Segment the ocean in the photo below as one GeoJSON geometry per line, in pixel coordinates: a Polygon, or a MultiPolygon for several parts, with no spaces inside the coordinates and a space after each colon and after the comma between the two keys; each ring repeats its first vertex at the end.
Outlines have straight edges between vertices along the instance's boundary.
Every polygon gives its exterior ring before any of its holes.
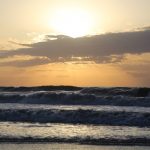
{"type": "Polygon", "coordinates": [[[108,88],[104,87],[84,87],[62,86],[41,86],[37,87],[0,87],[0,149],[6,150],[13,149],[20,149],[19,147],[24,146],[28,149],[33,149],[37,147],[42,147],[39,149],[48,149],[48,147],[52,149],[69,149],[69,147],[81,149],[96,149],[111,150],[116,149],[120,150],[139,149],[149,149],[150,141],[150,88],[139,88],[117,87],[112,87],[108,88]]]}

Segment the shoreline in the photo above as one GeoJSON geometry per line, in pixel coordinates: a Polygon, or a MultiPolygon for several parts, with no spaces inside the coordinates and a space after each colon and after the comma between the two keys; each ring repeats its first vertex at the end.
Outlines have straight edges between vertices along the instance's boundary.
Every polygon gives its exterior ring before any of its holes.
{"type": "Polygon", "coordinates": [[[21,150],[19,149],[25,150],[29,149],[30,150],[57,150],[55,149],[60,150],[77,150],[75,149],[82,150],[92,150],[90,149],[97,150],[149,150],[150,147],[148,146],[117,146],[113,145],[115,146],[107,145],[87,145],[83,144],[85,145],[74,144],[70,143],[71,144],[61,143],[34,143],[36,144],[30,143],[21,143],[11,144],[3,143],[5,144],[0,144],[0,149],[7,150],[21,150]]]}

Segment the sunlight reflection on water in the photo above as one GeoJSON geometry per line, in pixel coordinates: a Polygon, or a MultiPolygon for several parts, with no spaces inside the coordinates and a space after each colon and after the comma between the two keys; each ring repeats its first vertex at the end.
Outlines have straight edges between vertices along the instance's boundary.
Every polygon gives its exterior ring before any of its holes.
{"type": "Polygon", "coordinates": [[[97,139],[98,138],[118,138],[116,139],[122,138],[122,139],[130,137],[145,137],[150,138],[150,128],[127,127],[123,126],[104,126],[84,125],[79,125],[63,124],[45,123],[41,124],[37,123],[19,123],[5,122],[1,122],[0,125],[0,135],[1,137],[5,136],[10,137],[29,137],[38,138],[36,137],[45,138],[67,138],[65,139],[77,137],[82,138],[88,137],[97,139]]]}
{"type": "Polygon", "coordinates": [[[69,144],[60,144],[54,143],[52,144],[0,144],[0,150],[21,150],[19,149],[24,150],[149,150],[150,148],[150,147],[146,147],[142,146],[141,147],[135,146],[136,147],[132,146],[133,147],[129,146],[99,146],[85,145],[69,144]]]}

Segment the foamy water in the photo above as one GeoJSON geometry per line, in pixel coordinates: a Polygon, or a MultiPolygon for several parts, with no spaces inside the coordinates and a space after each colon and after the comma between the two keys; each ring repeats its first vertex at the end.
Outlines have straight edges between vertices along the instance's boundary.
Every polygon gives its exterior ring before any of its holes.
{"type": "MultiPolygon", "coordinates": [[[[150,145],[150,93],[150,88],[82,88],[57,86],[59,87],[21,87],[17,88],[11,87],[0,87],[0,142],[31,142],[29,143],[43,142],[72,143],[104,145],[150,145]]],[[[113,149],[113,147],[104,147],[107,149],[113,149]]],[[[54,144],[55,147],[58,144],[54,144]]]]}

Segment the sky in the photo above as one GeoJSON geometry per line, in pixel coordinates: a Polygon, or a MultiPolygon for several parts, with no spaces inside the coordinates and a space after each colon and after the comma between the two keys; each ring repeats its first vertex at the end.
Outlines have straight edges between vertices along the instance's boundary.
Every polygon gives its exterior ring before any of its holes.
{"type": "Polygon", "coordinates": [[[63,85],[86,86],[115,86],[150,87],[150,4],[150,0],[37,0],[0,0],[0,68],[0,86],[25,86],[48,85],[63,85]]]}

